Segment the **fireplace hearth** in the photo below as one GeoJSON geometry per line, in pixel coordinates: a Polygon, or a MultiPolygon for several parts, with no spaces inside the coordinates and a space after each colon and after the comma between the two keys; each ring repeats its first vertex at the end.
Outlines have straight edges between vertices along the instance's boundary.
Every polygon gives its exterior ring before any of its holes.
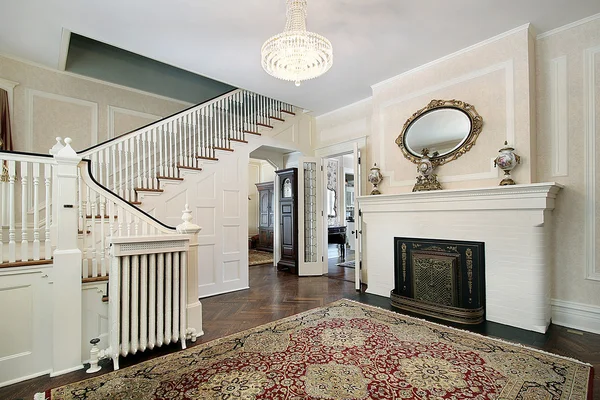
{"type": "Polygon", "coordinates": [[[455,322],[467,324],[476,324],[485,321],[485,274],[484,243],[480,242],[396,237],[394,241],[394,277],[395,287],[391,292],[391,304],[396,308],[455,322]]]}

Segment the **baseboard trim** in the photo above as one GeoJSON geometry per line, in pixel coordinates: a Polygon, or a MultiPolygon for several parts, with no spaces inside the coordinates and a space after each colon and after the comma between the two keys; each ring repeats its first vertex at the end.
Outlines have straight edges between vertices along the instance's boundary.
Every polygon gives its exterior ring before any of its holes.
{"type": "Polygon", "coordinates": [[[41,376],[46,375],[47,375],[52,371],[49,369],[47,370],[41,371],[33,374],[21,377],[6,381],[2,382],[0,382],[0,388],[4,387],[21,382],[27,380],[41,376]]]}
{"type": "Polygon", "coordinates": [[[84,368],[84,365],[82,364],[76,366],[62,370],[53,372],[50,373],[50,377],[54,377],[68,373],[79,370],[84,368]]]}
{"type": "Polygon", "coordinates": [[[552,323],[558,325],[576,329],[597,334],[600,334],[600,306],[591,305],[555,299],[551,299],[552,315],[552,323]]]}

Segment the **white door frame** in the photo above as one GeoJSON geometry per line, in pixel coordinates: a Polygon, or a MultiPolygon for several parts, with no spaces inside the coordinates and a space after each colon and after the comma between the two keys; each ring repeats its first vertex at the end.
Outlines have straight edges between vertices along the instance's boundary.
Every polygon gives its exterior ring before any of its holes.
{"type": "MultiPolygon", "coordinates": [[[[315,150],[315,157],[330,158],[346,154],[355,154],[355,149],[361,152],[362,161],[360,167],[360,171],[355,171],[355,191],[358,185],[359,193],[365,193],[366,188],[365,173],[365,160],[367,135],[366,136],[320,148],[315,150]],[[359,181],[357,177],[364,177],[359,181]]],[[[356,239],[355,260],[356,276],[361,278],[355,284],[357,290],[360,290],[360,286],[364,279],[364,275],[362,271],[362,264],[361,260],[362,256],[362,228],[360,225],[359,210],[355,207],[355,229],[358,233],[358,238],[356,239]]],[[[324,199],[324,208],[326,208],[326,204],[324,199]]],[[[357,159],[353,162],[357,165],[357,159]]],[[[356,203],[356,194],[355,192],[355,203],[356,203]]]]}

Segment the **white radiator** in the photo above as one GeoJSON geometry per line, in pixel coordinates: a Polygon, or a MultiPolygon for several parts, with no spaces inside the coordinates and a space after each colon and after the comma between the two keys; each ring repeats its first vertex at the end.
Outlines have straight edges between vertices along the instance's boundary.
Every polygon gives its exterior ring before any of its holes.
{"type": "Polygon", "coordinates": [[[180,341],[182,348],[186,348],[187,261],[189,238],[185,235],[111,238],[111,264],[109,276],[109,344],[108,355],[113,359],[114,369],[119,369],[118,358],[164,345],[180,341]]]}

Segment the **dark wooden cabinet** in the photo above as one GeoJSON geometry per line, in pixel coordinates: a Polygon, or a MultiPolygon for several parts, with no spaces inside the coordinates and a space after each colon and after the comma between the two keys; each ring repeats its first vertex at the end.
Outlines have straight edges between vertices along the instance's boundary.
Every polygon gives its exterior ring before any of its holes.
{"type": "Polygon", "coordinates": [[[297,180],[298,176],[297,172],[297,168],[291,168],[282,170],[276,172],[279,177],[279,187],[277,188],[279,195],[280,227],[280,242],[281,258],[277,265],[278,270],[286,269],[297,275],[298,259],[298,231],[297,192],[298,184],[297,180]]]}
{"type": "Polygon", "coordinates": [[[256,186],[258,190],[259,202],[258,226],[259,238],[257,246],[257,250],[268,251],[273,252],[273,238],[274,210],[273,206],[274,196],[274,182],[265,182],[263,183],[257,183],[256,186]]]}

